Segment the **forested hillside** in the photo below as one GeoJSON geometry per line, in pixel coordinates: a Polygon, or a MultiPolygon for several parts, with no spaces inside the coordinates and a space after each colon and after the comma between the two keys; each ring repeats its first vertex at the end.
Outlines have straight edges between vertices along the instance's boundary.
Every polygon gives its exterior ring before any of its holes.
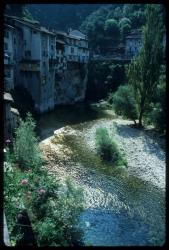
{"type": "MultiPolygon", "coordinates": [[[[102,49],[103,47],[112,46],[112,43],[118,45],[131,30],[132,29],[140,29],[145,24],[146,20],[146,14],[145,12],[146,8],[146,4],[113,4],[109,5],[104,5],[97,10],[91,13],[82,23],[80,27],[81,31],[86,33],[88,35],[90,46],[95,49],[98,45],[102,49]]],[[[164,19],[164,13],[162,5],[158,5],[160,17],[164,19]]]]}
{"type": "Polygon", "coordinates": [[[88,15],[89,15],[94,11],[95,11],[103,5],[101,4],[51,4],[45,5],[47,4],[30,4],[26,6],[28,7],[27,8],[34,18],[35,18],[44,26],[61,30],[66,30],[71,27],[72,28],[77,29],[85,19],[88,15]]]}

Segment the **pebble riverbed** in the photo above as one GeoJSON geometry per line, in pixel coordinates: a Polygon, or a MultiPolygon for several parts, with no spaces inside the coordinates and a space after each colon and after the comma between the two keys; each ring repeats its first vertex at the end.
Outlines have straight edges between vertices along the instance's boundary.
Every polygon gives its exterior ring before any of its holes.
{"type": "MultiPolygon", "coordinates": [[[[152,245],[163,245],[165,241],[165,152],[143,131],[130,127],[131,122],[126,120],[105,118],[84,122],[80,124],[69,126],[64,126],[60,129],[56,130],[56,134],[71,134],[74,143],[78,142],[77,135],[81,138],[83,143],[88,150],[81,152],[83,159],[82,163],[79,159],[75,162],[72,158],[72,150],[70,145],[67,146],[60,141],[59,143],[52,143],[53,136],[41,141],[40,145],[48,162],[48,170],[50,174],[55,174],[57,178],[63,180],[67,177],[71,177],[74,182],[84,188],[85,200],[85,211],[81,214],[78,227],[84,231],[83,240],[83,244],[95,246],[117,246],[152,245]],[[88,164],[84,161],[85,157],[90,159],[90,153],[95,155],[95,132],[97,127],[106,127],[111,135],[116,141],[120,149],[124,154],[128,163],[128,167],[117,174],[111,174],[105,170],[97,167],[97,162],[92,161],[88,164]]],[[[78,145],[80,152],[82,146],[78,145]]]]}

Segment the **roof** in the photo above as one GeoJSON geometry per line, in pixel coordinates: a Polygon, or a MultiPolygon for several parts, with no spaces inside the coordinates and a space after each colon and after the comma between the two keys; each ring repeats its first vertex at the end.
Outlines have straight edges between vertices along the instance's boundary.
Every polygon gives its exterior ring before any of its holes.
{"type": "Polygon", "coordinates": [[[40,27],[40,24],[39,27],[35,26],[35,24],[39,24],[39,22],[25,19],[16,17],[14,16],[7,16],[6,14],[6,17],[8,17],[12,19],[13,19],[19,23],[20,23],[29,27],[37,31],[47,33],[53,35],[55,35],[55,33],[51,32],[47,29],[44,27],[40,27]]]}
{"type": "Polygon", "coordinates": [[[40,31],[46,33],[53,35],[57,35],[56,34],[50,31],[44,27],[40,27],[40,31]]]}
{"type": "Polygon", "coordinates": [[[65,42],[61,40],[57,39],[56,38],[56,42],[61,44],[65,44],[65,42]]]}
{"type": "Polygon", "coordinates": [[[141,33],[140,35],[138,34],[139,35],[133,34],[129,34],[131,35],[126,36],[126,39],[140,39],[141,37],[141,33]]]}
{"type": "Polygon", "coordinates": [[[9,101],[13,102],[14,101],[10,93],[4,93],[3,97],[5,101],[9,101]]]}
{"type": "Polygon", "coordinates": [[[63,31],[56,31],[56,34],[60,34],[66,36],[67,36],[67,33],[63,31]]]}
{"type": "Polygon", "coordinates": [[[80,31],[78,30],[70,30],[69,32],[69,36],[73,36],[83,40],[87,40],[87,36],[80,31]]]}
{"type": "Polygon", "coordinates": [[[12,19],[24,21],[32,24],[40,24],[39,21],[35,20],[31,20],[24,17],[22,17],[7,15],[5,14],[4,16],[8,18],[11,18],[12,19]]]}
{"type": "Polygon", "coordinates": [[[77,39],[75,40],[80,40],[82,39],[78,36],[72,35],[67,35],[68,38],[77,39]]]}
{"type": "Polygon", "coordinates": [[[4,24],[4,26],[11,29],[16,29],[10,25],[6,24],[4,24]]]}
{"type": "Polygon", "coordinates": [[[9,109],[11,110],[11,112],[19,116],[20,115],[18,109],[14,108],[9,109]]]}

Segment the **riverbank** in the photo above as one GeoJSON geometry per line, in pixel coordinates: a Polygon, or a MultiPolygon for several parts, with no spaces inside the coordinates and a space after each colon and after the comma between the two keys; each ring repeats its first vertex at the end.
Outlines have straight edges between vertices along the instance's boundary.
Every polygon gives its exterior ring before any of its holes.
{"type": "MultiPolygon", "coordinates": [[[[48,169],[49,174],[56,175],[59,179],[63,180],[67,177],[71,177],[74,181],[84,189],[86,205],[78,226],[84,230],[84,244],[96,246],[135,245],[163,245],[165,237],[165,153],[145,131],[136,129],[129,126],[132,122],[119,119],[114,119],[110,117],[106,117],[80,122],[67,126],[63,126],[55,131],[55,136],[49,137],[39,142],[47,162],[46,168],[48,169]],[[95,153],[95,132],[96,128],[101,126],[107,128],[111,136],[113,136],[122,152],[124,153],[128,163],[128,168],[112,169],[114,167],[101,163],[95,153]]],[[[48,128],[43,133],[43,137],[45,137],[44,133],[48,133],[48,128]]]]}

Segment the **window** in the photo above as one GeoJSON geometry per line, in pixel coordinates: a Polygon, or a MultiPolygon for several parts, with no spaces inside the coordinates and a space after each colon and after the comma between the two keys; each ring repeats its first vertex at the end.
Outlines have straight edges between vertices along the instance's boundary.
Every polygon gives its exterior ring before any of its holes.
{"type": "Polygon", "coordinates": [[[7,31],[5,31],[4,37],[9,38],[9,32],[7,31]]]}
{"type": "Polygon", "coordinates": [[[33,34],[37,34],[37,32],[35,31],[33,31],[33,34]]]}
{"type": "Polygon", "coordinates": [[[51,49],[52,51],[54,47],[55,46],[51,45],[51,49]]]}
{"type": "Polygon", "coordinates": [[[8,44],[6,43],[4,43],[4,49],[7,50],[8,50],[8,44]]]}
{"type": "Polygon", "coordinates": [[[73,55],[74,51],[74,48],[72,46],[71,48],[71,52],[73,55]]]}
{"type": "Polygon", "coordinates": [[[5,77],[6,77],[10,78],[11,76],[11,71],[9,70],[5,70],[5,77]]]}
{"type": "Polygon", "coordinates": [[[14,44],[16,44],[16,38],[14,38],[14,44]]]}
{"type": "Polygon", "coordinates": [[[25,57],[31,57],[31,52],[32,51],[29,50],[25,51],[25,57]]]}

